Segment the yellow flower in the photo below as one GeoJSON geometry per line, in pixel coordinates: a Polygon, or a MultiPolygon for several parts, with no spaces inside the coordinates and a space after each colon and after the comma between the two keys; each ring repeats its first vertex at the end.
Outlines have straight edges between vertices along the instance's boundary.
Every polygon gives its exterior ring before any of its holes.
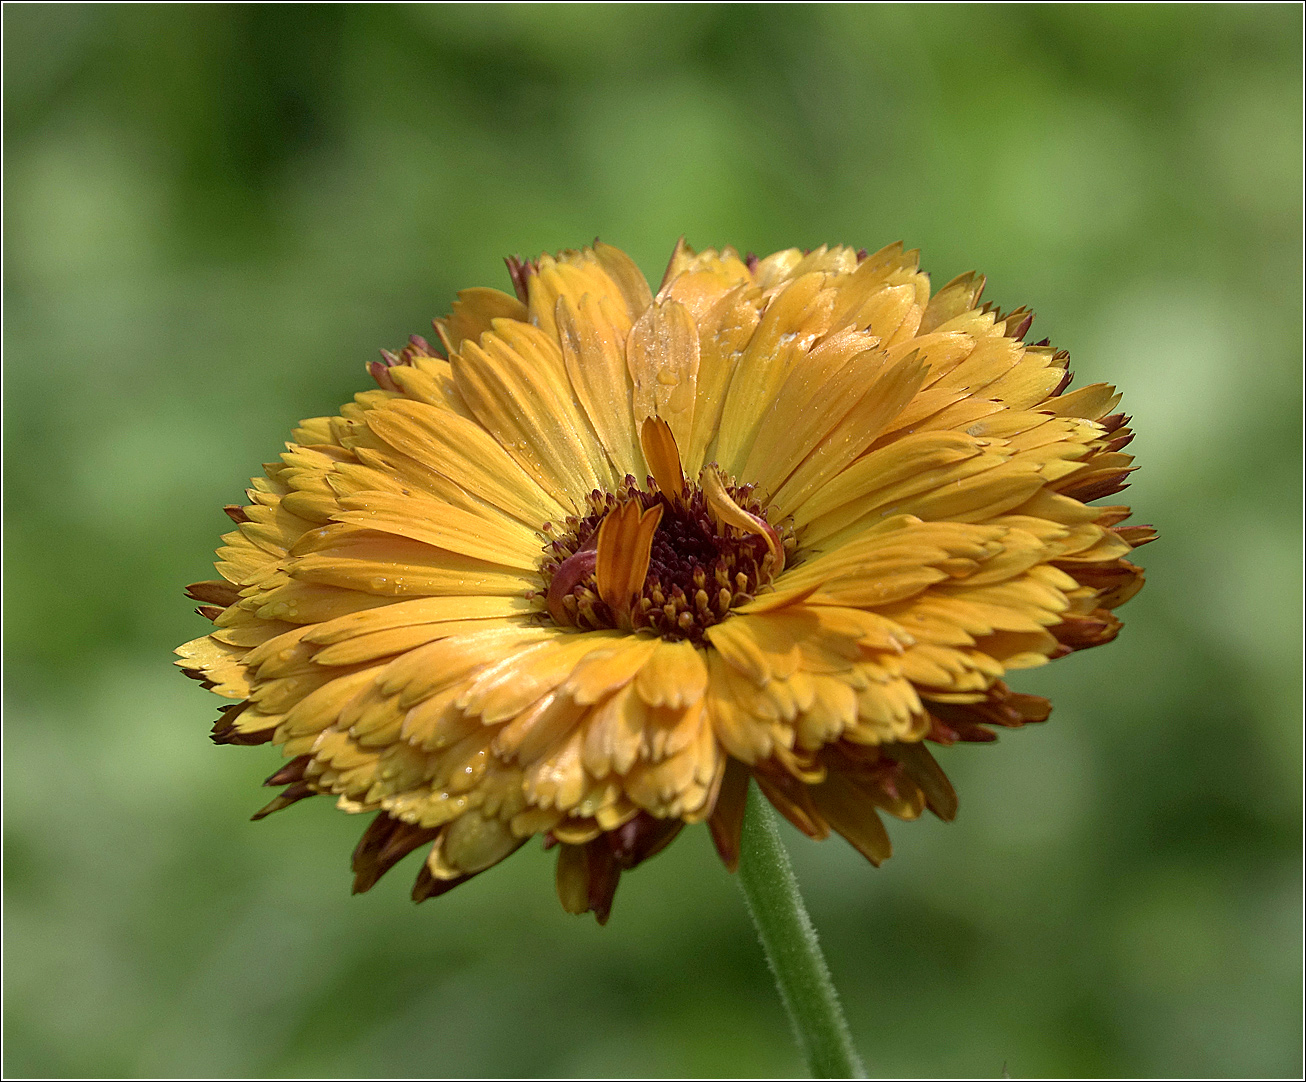
{"type": "Polygon", "coordinates": [[[894,244],[869,257],[843,247],[742,259],[731,249],[696,253],[679,243],[656,296],[627,255],[607,245],[508,264],[517,294],[467,289],[436,327],[441,350],[419,338],[369,367],[378,384],[332,417],[308,419],[238,508],[216,565],[222,578],[189,588],[216,629],[179,649],[184,669],[230,700],[213,732],[218,744],[278,743],[289,760],[267,783],[286,787],[256,818],[313,794],[333,794],[344,811],[376,813],[354,854],[355,890],[365,890],[409,851],[429,846],[413,898],[433,897],[492,866],[537,833],[558,846],[557,889],[565,909],[606,919],[620,874],[667,845],[685,824],[706,821],[726,866],[735,867],[748,778],[800,830],[819,839],[834,829],[877,865],[891,850],[878,810],[908,820],[928,809],[951,819],[957,797],[924,742],[992,741],[993,728],[1046,719],[1048,701],[1008,690],[1003,674],[1113,639],[1120,625],[1110,611],[1138,591],[1143,576],[1124,556],[1155,535],[1149,527],[1120,527],[1128,508],[1085,506],[1124,487],[1130,435],[1113,389],[1100,383],[1068,393],[1067,354],[1023,341],[1033,314],[977,306],[984,279],[963,275],[932,295],[915,253],[894,244]]]}

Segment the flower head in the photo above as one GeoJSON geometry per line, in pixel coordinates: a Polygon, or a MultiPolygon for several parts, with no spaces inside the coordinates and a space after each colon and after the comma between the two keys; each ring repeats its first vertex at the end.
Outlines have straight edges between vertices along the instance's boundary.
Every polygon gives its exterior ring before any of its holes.
{"type": "Polygon", "coordinates": [[[966,274],[932,295],[915,253],[894,244],[870,256],[844,248],[782,251],[763,259],[677,245],[656,296],[626,254],[601,244],[508,265],[516,294],[467,289],[436,327],[439,348],[419,338],[368,366],[377,384],[333,416],[307,420],[250,491],[219,554],[219,579],[189,587],[216,629],[179,649],[183,669],[229,700],[213,732],[218,744],[278,744],[289,761],[267,781],[284,789],[255,818],[314,794],[331,794],[345,811],[376,814],[354,853],[355,890],[365,890],[411,850],[428,847],[413,897],[436,896],[495,864],[537,833],[558,847],[557,890],[565,908],[606,919],[620,874],[666,846],[685,824],[706,821],[725,864],[734,868],[749,777],[795,826],[817,839],[834,829],[877,865],[891,853],[880,815],[953,817],[957,797],[926,744],[994,740],[994,729],[1046,719],[1048,701],[1009,690],[1004,674],[1112,640],[1121,626],[1111,611],[1141,588],[1142,573],[1124,557],[1155,535],[1148,526],[1122,527],[1127,507],[1087,505],[1125,487],[1130,434],[1113,388],[1099,384],[1068,392],[1067,354],[1024,342],[1033,314],[978,306],[984,279],[966,274]]]}

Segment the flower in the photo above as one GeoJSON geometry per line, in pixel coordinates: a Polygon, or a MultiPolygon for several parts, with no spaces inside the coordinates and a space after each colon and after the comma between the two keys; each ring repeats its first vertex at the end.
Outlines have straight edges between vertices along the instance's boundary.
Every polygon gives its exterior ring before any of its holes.
{"type": "Polygon", "coordinates": [[[213,732],[218,744],[278,744],[289,761],[266,782],[284,788],[255,819],[314,794],[333,794],[344,811],[376,813],[354,853],[355,891],[365,891],[408,852],[428,846],[413,898],[437,896],[497,863],[535,834],[558,848],[557,889],[564,908],[606,920],[620,874],[665,847],[686,824],[706,821],[724,863],[735,868],[748,779],[802,832],[819,839],[834,829],[876,865],[891,853],[879,810],[900,818],[955,815],[956,794],[925,744],[994,740],[994,730],[1046,719],[1048,701],[1009,690],[1003,674],[1112,640],[1121,626],[1111,611],[1141,588],[1141,571],[1123,557],[1155,531],[1120,525],[1129,508],[1087,506],[1125,487],[1130,433],[1111,386],[1068,390],[1067,353],[1024,341],[1034,315],[977,306],[985,279],[965,274],[932,295],[915,253],[896,243],[870,256],[842,247],[741,258],[731,248],[696,253],[680,242],[655,296],[629,256],[605,244],[508,265],[517,296],[482,287],[461,292],[449,317],[435,321],[439,349],[419,338],[368,366],[377,384],[333,416],[308,420],[229,516],[238,524],[218,553],[219,578],[188,588],[216,629],[179,649],[183,669],[229,700],[213,732]]]}

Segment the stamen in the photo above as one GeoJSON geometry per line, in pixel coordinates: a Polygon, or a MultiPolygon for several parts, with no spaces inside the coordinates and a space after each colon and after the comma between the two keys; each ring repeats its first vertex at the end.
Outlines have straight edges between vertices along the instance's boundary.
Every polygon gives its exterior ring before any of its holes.
{"type": "Polygon", "coordinates": [[[650,490],[642,490],[630,476],[613,492],[594,492],[589,498],[589,514],[554,523],[541,570],[546,580],[548,611],[556,625],[584,630],[621,629],[650,632],[672,641],[702,642],[705,630],[728,617],[731,610],[765,592],[796,546],[791,527],[770,525],[750,486],[734,486],[712,466],[702,472],[696,485],[682,477],[674,440],[653,420],[645,428],[646,455],[662,476],[650,478],[650,490]],[[670,448],[673,457],[658,458],[655,447],[670,448]],[[662,467],[668,461],[675,464],[670,477],[662,467]]]}

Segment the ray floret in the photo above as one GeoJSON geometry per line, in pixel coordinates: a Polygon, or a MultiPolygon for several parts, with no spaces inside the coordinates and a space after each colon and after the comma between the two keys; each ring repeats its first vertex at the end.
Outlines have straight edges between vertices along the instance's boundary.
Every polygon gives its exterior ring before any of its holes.
{"type": "Polygon", "coordinates": [[[1131,432],[1114,388],[1099,383],[1069,391],[1068,354],[1027,338],[1033,313],[979,304],[984,278],[966,274],[933,291],[913,252],[896,243],[870,255],[841,246],[741,258],[733,248],[696,252],[680,240],[655,293],[628,255],[605,244],[507,263],[513,291],[463,290],[429,341],[418,336],[366,366],[376,385],[330,416],[308,419],[235,507],[212,578],[187,589],[213,629],[178,649],[181,668],[228,702],[212,732],[217,744],[275,744],[287,759],[266,783],[281,790],[255,818],[321,794],[372,820],[353,855],[354,890],[365,891],[412,851],[426,852],[412,896],[432,898],[482,873],[536,835],[558,851],[556,888],[565,909],[607,919],[621,874],[662,850],[687,824],[706,823],[727,868],[735,864],[749,779],[790,822],[815,839],[838,833],[876,865],[892,852],[882,817],[955,816],[958,797],[929,747],[996,740],[997,731],[1047,719],[1048,701],[1010,689],[1008,674],[1113,640],[1122,626],[1113,611],[1140,590],[1143,574],[1127,557],[1156,531],[1124,524],[1129,508],[1098,505],[1128,484],[1131,432]]]}

